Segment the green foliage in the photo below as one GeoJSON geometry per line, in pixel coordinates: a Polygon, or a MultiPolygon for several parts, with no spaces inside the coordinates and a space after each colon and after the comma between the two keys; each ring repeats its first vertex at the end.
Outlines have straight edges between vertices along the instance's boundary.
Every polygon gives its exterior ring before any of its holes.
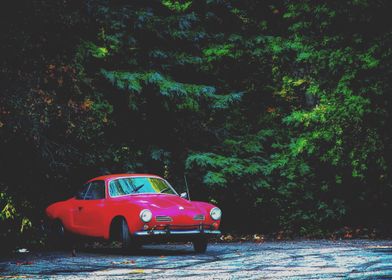
{"type": "Polygon", "coordinates": [[[12,219],[14,219],[17,213],[17,212],[10,197],[6,196],[6,194],[2,192],[0,193],[1,209],[2,209],[0,212],[0,218],[2,221],[12,219]]]}
{"type": "Polygon", "coordinates": [[[30,219],[22,214],[15,204],[15,201],[4,191],[0,191],[0,235],[2,242],[1,241],[3,250],[7,250],[10,249],[17,244],[16,238],[20,238],[26,231],[32,227],[32,223],[30,219]]]}
{"type": "Polygon", "coordinates": [[[183,12],[189,8],[192,3],[192,1],[184,1],[182,4],[180,1],[166,0],[162,0],[162,4],[168,8],[169,9],[173,11],[179,12],[183,12]]]}
{"type": "MultiPolygon", "coordinates": [[[[189,84],[177,82],[163,76],[159,73],[155,72],[145,73],[134,73],[110,71],[103,69],[101,71],[102,75],[116,87],[121,90],[126,90],[134,94],[138,94],[142,93],[143,87],[150,86],[155,86],[158,90],[159,94],[167,98],[176,104],[177,108],[181,110],[200,111],[199,104],[203,99],[211,104],[211,108],[222,109],[227,109],[234,103],[238,102],[242,98],[242,93],[234,93],[223,95],[216,95],[214,87],[203,85],[189,84]]],[[[130,104],[130,107],[135,108],[135,104],[130,104]]]]}
{"type": "Polygon", "coordinates": [[[221,45],[215,45],[207,48],[203,50],[203,53],[207,60],[209,62],[221,59],[221,58],[226,56],[231,57],[233,57],[233,51],[234,45],[232,44],[223,44],[221,45]]]}
{"type": "Polygon", "coordinates": [[[99,47],[94,44],[95,43],[90,42],[86,42],[84,43],[85,47],[93,57],[98,58],[103,58],[107,56],[108,54],[108,49],[105,47],[99,47]]]}

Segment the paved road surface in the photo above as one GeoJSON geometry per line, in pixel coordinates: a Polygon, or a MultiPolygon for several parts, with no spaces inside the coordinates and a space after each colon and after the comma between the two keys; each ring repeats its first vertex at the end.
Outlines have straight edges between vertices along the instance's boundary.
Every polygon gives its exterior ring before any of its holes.
{"type": "Polygon", "coordinates": [[[48,252],[21,254],[9,259],[0,259],[0,278],[49,279],[176,279],[277,279],[392,279],[392,241],[374,241],[353,240],[349,241],[306,241],[251,243],[211,244],[206,255],[195,255],[190,244],[182,245],[166,245],[144,246],[142,251],[132,255],[123,253],[115,249],[85,249],[77,253],[77,257],[72,257],[70,252],[48,252]]]}

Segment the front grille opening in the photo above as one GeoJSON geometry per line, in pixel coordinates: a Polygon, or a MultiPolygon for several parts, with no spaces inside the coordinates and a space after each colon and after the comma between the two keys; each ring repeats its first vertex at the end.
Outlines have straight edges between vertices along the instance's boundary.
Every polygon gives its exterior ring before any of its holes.
{"type": "Polygon", "coordinates": [[[161,222],[172,222],[172,218],[169,216],[156,216],[156,221],[161,222]]]}
{"type": "MultiPolygon", "coordinates": [[[[209,230],[213,229],[213,226],[208,224],[202,224],[184,225],[174,225],[172,223],[169,227],[170,230],[200,230],[201,228],[205,230],[209,230]]],[[[168,227],[168,225],[157,225],[157,226],[153,228],[156,230],[166,230],[168,227]]]]}

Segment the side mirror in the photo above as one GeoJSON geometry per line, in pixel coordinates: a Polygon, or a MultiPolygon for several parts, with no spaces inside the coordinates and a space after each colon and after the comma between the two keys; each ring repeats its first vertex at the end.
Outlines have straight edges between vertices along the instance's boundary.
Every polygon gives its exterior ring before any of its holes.
{"type": "Polygon", "coordinates": [[[180,196],[181,198],[188,199],[188,194],[185,192],[181,193],[180,196]]]}

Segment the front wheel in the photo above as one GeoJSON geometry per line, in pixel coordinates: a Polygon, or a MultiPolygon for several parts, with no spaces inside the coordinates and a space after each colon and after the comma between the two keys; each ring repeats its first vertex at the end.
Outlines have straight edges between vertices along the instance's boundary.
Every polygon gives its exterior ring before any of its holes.
{"type": "Polygon", "coordinates": [[[136,250],[140,248],[140,245],[132,237],[130,233],[129,228],[125,219],[122,219],[120,225],[120,241],[122,244],[122,248],[125,250],[136,250]]]}
{"type": "Polygon", "coordinates": [[[200,238],[193,241],[193,246],[196,253],[205,253],[208,245],[208,240],[205,238],[200,238]]]}

